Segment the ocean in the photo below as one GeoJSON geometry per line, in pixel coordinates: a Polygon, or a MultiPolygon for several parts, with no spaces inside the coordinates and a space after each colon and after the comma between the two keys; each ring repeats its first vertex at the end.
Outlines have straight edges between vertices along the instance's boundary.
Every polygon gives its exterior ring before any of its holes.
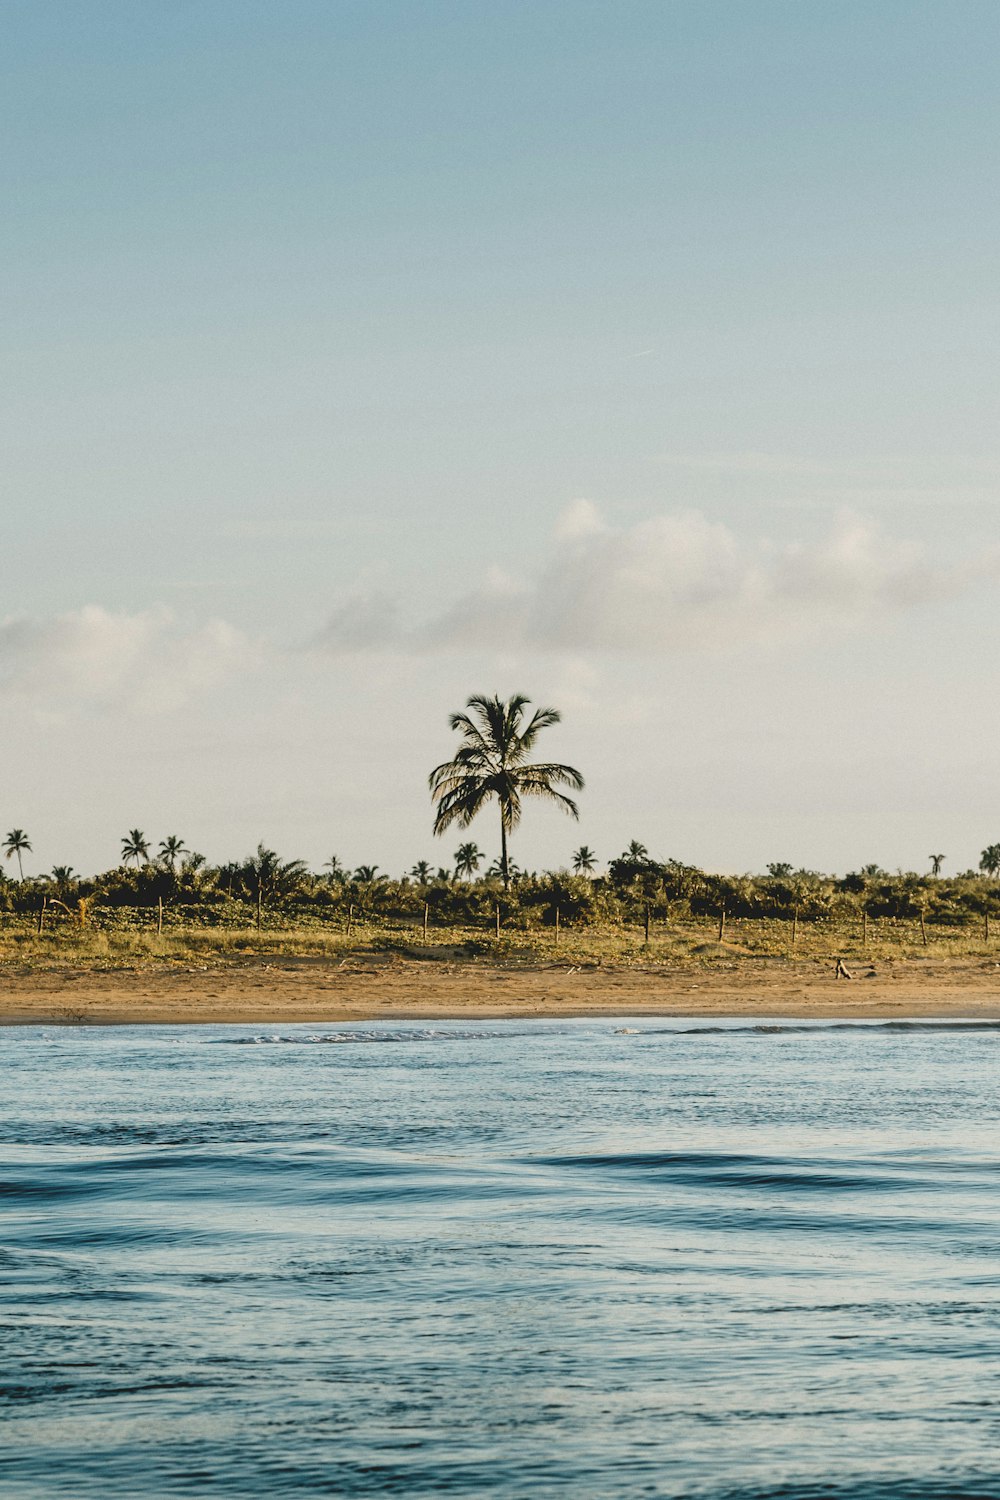
{"type": "Polygon", "coordinates": [[[6,1499],[187,1496],[725,1497],[911,1497],[1000,1495],[1000,1027],[984,1023],[776,1023],[588,1019],[568,1022],[282,1027],[5,1028],[0,1034],[0,1491],[6,1499]]]}

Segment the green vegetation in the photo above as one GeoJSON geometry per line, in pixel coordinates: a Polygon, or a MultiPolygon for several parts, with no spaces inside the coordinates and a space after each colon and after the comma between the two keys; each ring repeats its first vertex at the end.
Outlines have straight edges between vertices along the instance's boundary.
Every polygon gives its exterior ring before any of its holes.
{"type": "Polygon", "coordinates": [[[335,857],[319,873],[262,846],[243,861],[216,866],[165,839],[156,858],[124,863],[92,879],[80,879],[68,866],[56,866],[48,877],[0,878],[0,961],[22,963],[229,962],[248,955],[331,955],[387,950],[506,961],[550,961],[555,953],[570,963],[724,962],[742,956],[815,958],[862,953],[881,959],[915,954],[966,955],[990,950],[990,918],[1000,917],[1000,882],[973,870],[948,877],[912,873],[888,874],[872,865],[840,878],[774,863],[765,875],[714,875],[676,860],[658,861],[636,840],[599,875],[558,871],[531,873],[476,872],[483,856],[475,845],[461,847],[451,868],[434,873],[423,860],[402,878],[391,878],[369,864],[349,873],[335,857]]]}

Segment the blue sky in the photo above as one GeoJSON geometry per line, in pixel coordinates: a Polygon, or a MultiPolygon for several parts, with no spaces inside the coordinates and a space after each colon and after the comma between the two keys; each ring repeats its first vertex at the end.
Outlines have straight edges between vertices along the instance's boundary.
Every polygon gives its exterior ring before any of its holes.
{"type": "Polygon", "coordinates": [[[0,87],[4,383],[0,692],[9,702],[7,820],[32,831],[38,863],[107,864],[126,825],[179,833],[214,858],[240,854],[263,837],[286,853],[400,867],[431,856],[425,770],[448,751],[445,715],[473,690],[522,690],[566,709],[554,749],[581,766],[589,781],[580,830],[542,814],[522,834],[523,861],[556,865],[582,837],[610,858],[628,839],[720,869],[780,859],[842,869],[868,861],[919,866],[932,845],[963,867],[997,837],[991,661],[997,585],[998,104],[995,75],[1000,10],[987,3],[544,3],[7,3],[0,87]]]}

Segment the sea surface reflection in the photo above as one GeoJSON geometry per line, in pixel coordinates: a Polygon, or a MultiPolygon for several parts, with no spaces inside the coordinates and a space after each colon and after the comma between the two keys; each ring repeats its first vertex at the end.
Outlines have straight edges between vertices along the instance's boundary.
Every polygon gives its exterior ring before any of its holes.
{"type": "Polygon", "coordinates": [[[0,1492],[11,1497],[322,1495],[848,1497],[1000,1495],[1000,1029],[993,1025],[816,1025],[597,1020],[588,1022],[290,1028],[269,1034],[236,1027],[4,1029],[0,1132],[0,1492]]]}

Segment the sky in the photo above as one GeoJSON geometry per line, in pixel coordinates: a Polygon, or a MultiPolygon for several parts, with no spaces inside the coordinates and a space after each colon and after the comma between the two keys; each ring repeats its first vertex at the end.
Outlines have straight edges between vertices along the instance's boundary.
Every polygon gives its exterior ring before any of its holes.
{"type": "MultiPolygon", "coordinates": [[[[5,724],[0,824],[28,830],[35,871],[66,863],[85,873],[115,863],[126,829],[178,835],[213,861],[241,857],[263,841],[286,856],[403,871],[420,858],[447,865],[462,834],[433,839],[426,774],[454,748],[447,716],[475,692],[522,693],[563,713],[544,750],[585,774],[580,822],[531,806],[512,850],[525,868],[560,867],[582,841],[607,861],[635,837],[657,854],[724,871],[761,870],[770,860],[840,872],[874,861],[888,868],[969,868],[1000,834],[995,638],[1000,579],[1000,432],[998,428],[1000,11],[993,0],[615,0],[170,0],[0,0],[2,393],[0,692],[5,724]]],[[[499,834],[486,814],[470,832],[492,858],[499,834]]]]}

